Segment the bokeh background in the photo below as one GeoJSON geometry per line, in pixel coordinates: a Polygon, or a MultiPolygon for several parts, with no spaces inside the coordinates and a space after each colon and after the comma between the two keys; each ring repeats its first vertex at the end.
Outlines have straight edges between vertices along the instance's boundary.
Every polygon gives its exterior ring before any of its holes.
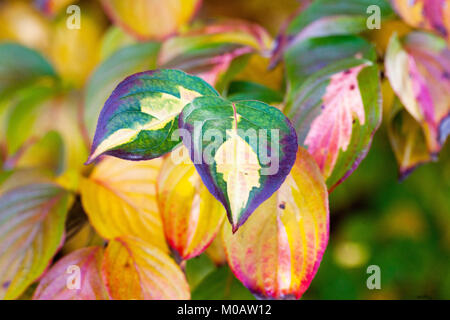
{"type": "MultiPolygon", "coordinates": [[[[403,181],[399,181],[396,161],[388,139],[384,122],[375,135],[370,151],[357,170],[343,183],[330,194],[330,220],[331,230],[330,241],[317,275],[308,291],[304,294],[304,299],[450,299],[450,142],[444,145],[438,161],[420,166],[403,181]],[[369,290],[366,285],[369,265],[378,265],[381,271],[381,290],[369,290]]],[[[51,61],[62,77],[67,88],[75,88],[70,94],[82,100],[86,84],[95,69],[110,53],[111,49],[104,45],[105,37],[109,37],[109,44],[115,35],[111,30],[111,23],[97,1],[77,1],[82,9],[82,29],[71,37],[64,31],[66,14],[47,15],[38,10],[40,1],[0,0],[0,42],[16,42],[37,50],[51,61]]],[[[198,19],[211,19],[221,17],[241,18],[261,24],[274,37],[302,2],[293,0],[204,0],[203,6],[197,14],[198,19]]],[[[211,298],[250,299],[251,295],[232,275],[227,266],[211,272],[214,268],[212,261],[204,254],[199,257],[189,261],[186,268],[188,279],[193,289],[192,298],[211,298]]],[[[383,29],[372,38],[383,47],[391,33],[383,29]]],[[[87,150],[83,150],[73,156],[77,164],[87,156],[87,150]]],[[[121,37],[120,46],[132,43],[132,39],[121,37]]],[[[2,134],[6,134],[5,128],[10,120],[3,120],[2,134]]],[[[399,31],[408,28],[397,21],[399,31]]],[[[56,153],[50,153],[49,158],[58,157],[56,153]]],[[[4,170],[8,168],[8,163],[4,163],[4,170]]]]}

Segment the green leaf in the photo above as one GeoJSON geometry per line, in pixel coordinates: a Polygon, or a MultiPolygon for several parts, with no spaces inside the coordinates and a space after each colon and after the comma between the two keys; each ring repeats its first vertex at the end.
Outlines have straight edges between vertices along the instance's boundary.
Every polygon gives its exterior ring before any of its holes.
{"type": "Polygon", "coordinates": [[[13,43],[2,43],[0,46],[0,99],[12,92],[19,87],[25,86],[40,78],[46,77],[55,78],[56,76],[55,71],[48,61],[39,53],[33,50],[21,45],[13,43]]]}
{"type": "Polygon", "coordinates": [[[316,38],[312,38],[301,42],[293,46],[286,51],[285,58],[287,77],[289,84],[289,94],[296,90],[308,77],[334,62],[347,58],[357,57],[373,61],[376,61],[376,54],[372,45],[362,38],[350,35],[343,36],[335,36],[316,38]]]}
{"type": "Polygon", "coordinates": [[[210,273],[192,292],[192,300],[255,300],[254,296],[237,280],[229,268],[224,266],[210,273]]]}
{"type": "Polygon", "coordinates": [[[248,81],[233,81],[228,88],[228,92],[227,97],[230,101],[249,100],[256,100],[264,102],[269,104],[274,103],[281,103],[283,100],[283,96],[280,92],[257,83],[248,81]]]}
{"type": "Polygon", "coordinates": [[[156,66],[156,58],[161,44],[155,42],[148,42],[130,45],[120,49],[105,59],[94,72],[89,81],[86,88],[84,110],[84,121],[90,136],[93,137],[95,130],[95,126],[102,107],[106,101],[109,95],[115,87],[119,84],[122,79],[131,74],[155,68],[156,66]]]}
{"type": "Polygon", "coordinates": [[[267,199],[279,188],[294,164],[297,150],[297,139],[294,128],[281,111],[262,102],[256,101],[240,101],[233,103],[218,97],[199,97],[185,107],[181,113],[179,122],[180,128],[187,131],[183,137],[183,142],[189,151],[191,158],[208,190],[222,203],[227,211],[228,218],[233,227],[233,231],[237,230],[260,204],[267,199]]]}
{"type": "Polygon", "coordinates": [[[36,183],[13,189],[3,194],[0,198],[0,241],[2,245],[0,253],[0,264],[2,272],[0,276],[0,299],[14,299],[21,295],[28,286],[42,274],[59,248],[63,239],[65,219],[73,197],[65,190],[54,184],[36,183]]]}
{"type": "Polygon", "coordinates": [[[129,160],[140,160],[156,158],[170,151],[182,141],[173,135],[178,126],[178,116],[184,106],[198,96],[217,96],[218,94],[211,86],[199,78],[177,70],[163,69],[148,71],[132,75],[121,82],[116,88],[106,102],[99,118],[90,156],[88,162],[89,163],[102,154],[106,154],[129,160]]]}

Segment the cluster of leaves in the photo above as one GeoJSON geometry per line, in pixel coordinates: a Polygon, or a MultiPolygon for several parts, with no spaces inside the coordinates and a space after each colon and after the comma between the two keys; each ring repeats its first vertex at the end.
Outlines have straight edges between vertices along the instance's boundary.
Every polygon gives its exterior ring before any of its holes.
{"type": "Polygon", "coordinates": [[[450,98],[449,1],[365,0],[318,0],[300,7],[273,39],[263,27],[245,20],[227,19],[192,19],[202,4],[200,0],[169,0],[101,1],[37,0],[38,13],[27,0],[1,3],[0,52],[0,166],[0,297],[7,299],[23,298],[46,299],[179,299],[216,297],[208,293],[219,285],[226,299],[232,286],[242,293],[241,283],[259,298],[300,298],[314,278],[328,242],[329,229],[328,195],[358,167],[370,148],[372,138],[384,117],[402,178],[418,165],[436,158],[450,131],[450,98]],[[279,137],[270,137],[266,147],[240,134],[240,130],[277,130],[279,137]],[[81,7],[81,29],[67,29],[65,7],[75,2],[81,7]],[[382,22],[380,30],[368,30],[368,6],[377,5],[382,22]],[[212,260],[218,267],[227,264],[238,281],[223,267],[195,268],[197,257],[212,260]],[[278,154],[276,174],[262,174],[271,164],[262,159],[269,154],[278,154]],[[23,19],[36,30],[31,38],[14,23],[23,19]],[[216,131],[225,141],[204,138],[195,131],[216,131]],[[82,283],[67,272],[76,266],[82,283]],[[205,149],[215,149],[209,158],[203,158],[205,149]],[[108,27],[105,12],[113,23],[108,27]]]}

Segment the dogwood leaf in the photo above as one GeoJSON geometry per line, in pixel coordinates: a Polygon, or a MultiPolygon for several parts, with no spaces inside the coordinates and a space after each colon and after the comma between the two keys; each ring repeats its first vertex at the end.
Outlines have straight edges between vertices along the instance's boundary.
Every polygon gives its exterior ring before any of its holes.
{"type": "Polygon", "coordinates": [[[190,102],[196,97],[206,95],[218,96],[218,94],[212,87],[198,77],[192,76],[178,70],[169,70],[163,69],[143,72],[132,75],[121,82],[112,93],[106,102],[100,114],[88,163],[91,162],[101,154],[107,154],[130,160],[143,160],[156,158],[170,151],[179,144],[180,140],[172,136],[173,132],[178,128],[178,116],[184,106],[190,102]]]}
{"type": "Polygon", "coordinates": [[[380,90],[377,67],[373,65],[371,61],[355,59],[345,59],[331,64],[325,68],[309,77],[294,94],[286,107],[285,111],[297,130],[300,145],[305,146],[318,164],[330,190],[335,187],[353,172],[368,152],[373,134],[378,127],[381,120],[381,107],[380,90]]]}
{"type": "Polygon", "coordinates": [[[2,272],[0,276],[0,299],[15,299],[34,281],[43,273],[63,241],[65,220],[72,201],[72,195],[57,185],[47,183],[36,183],[14,188],[2,194],[0,198],[0,264],[2,272]]]}
{"type": "Polygon", "coordinates": [[[158,203],[163,223],[165,235],[169,245],[176,254],[179,259],[186,260],[201,254],[212,241],[219,230],[225,216],[225,211],[222,205],[211,194],[203,184],[190,159],[187,150],[183,147],[176,150],[165,159],[160,172],[157,185],[158,195],[158,203]]]}
{"type": "Polygon", "coordinates": [[[90,247],[77,250],[64,257],[55,264],[51,268],[40,281],[33,297],[34,300],[109,300],[108,291],[102,280],[101,271],[101,265],[103,257],[103,248],[99,247],[90,247]]]}
{"type": "Polygon", "coordinates": [[[176,32],[182,26],[188,22],[201,4],[201,0],[167,0],[163,1],[157,0],[136,0],[126,3],[119,0],[102,0],[103,6],[106,12],[116,24],[123,28],[127,32],[142,40],[149,39],[156,39],[164,38],[176,32]]]}
{"type": "Polygon", "coordinates": [[[203,181],[208,189],[224,206],[234,232],[238,229],[258,206],[267,199],[280,187],[293,165],[297,148],[297,138],[293,127],[281,111],[264,103],[256,101],[241,101],[233,103],[218,97],[199,97],[184,108],[179,119],[180,127],[188,133],[183,142],[188,149],[192,160],[203,181]]]}
{"type": "Polygon", "coordinates": [[[256,297],[266,299],[287,299],[292,298],[299,299],[309,286],[317,271],[327,244],[329,231],[328,192],[322,176],[314,160],[305,149],[299,148],[296,161],[289,175],[279,190],[268,200],[262,204],[239,230],[233,234],[229,226],[225,226],[223,233],[223,241],[229,265],[235,275],[256,297]]]}
{"type": "Polygon", "coordinates": [[[190,299],[190,294],[188,284],[184,275],[179,266],[163,251],[147,242],[128,236],[124,236],[110,241],[105,251],[104,258],[102,264],[102,271],[103,279],[106,284],[112,298],[118,300],[128,300],[132,299],[141,300],[159,300],[190,299]]]}

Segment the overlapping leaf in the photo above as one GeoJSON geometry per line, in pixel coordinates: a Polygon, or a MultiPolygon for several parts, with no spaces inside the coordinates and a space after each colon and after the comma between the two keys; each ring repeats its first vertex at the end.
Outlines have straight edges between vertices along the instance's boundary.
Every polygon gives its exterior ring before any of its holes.
{"type": "Polygon", "coordinates": [[[322,176],[314,160],[305,149],[299,148],[295,165],[286,180],[278,191],[268,200],[261,205],[241,228],[233,235],[228,225],[224,230],[223,239],[229,265],[238,279],[257,297],[268,299],[287,299],[292,298],[299,299],[309,286],[316,273],[327,245],[329,229],[328,200],[328,192],[322,176]]]}
{"type": "Polygon", "coordinates": [[[198,172],[209,191],[223,204],[227,211],[228,218],[235,232],[240,227],[255,209],[279,188],[294,164],[297,147],[297,138],[294,129],[287,118],[278,109],[257,101],[241,101],[233,103],[218,97],[199,97],[184,108],[180,116],[180,128],[190,133],[183,138],[183,142],[187,147],[198,172]]]}
{"type": "MultiPolygon", "coordinates": [[[[373,12],[372,8],[376,8],[380,19],[388,19],[393,17],[393,12],[387,0],[350,0],[344,1],[322,0],[316,0],[304,10],[301,10],[289,23],[284,31],[280,35],[277,48],[274,57],[274,63],[278,60],[284,52],[288,51],[302,42],[311,38],[342,35],[359,34],[369,29],[369,17],[373,12]]],[[[332,55],[334,53],[328,52],[332,55]]]]}
{"type": "Polygon", "coordinates": [[[45,183],[34,183],[12,189],[2,194],[0,200],[0,299],[15,299],[34,281],[42,274],[63,241],[65,219],[72,201],[69,193],[56,185],[45,183]]]}
{"type": "Polygon", "coordinates": [[[35,51],[19,44],[11,43],[2,43],[0,46],[0,98],[9,93],[14,92],[14,89],[28,85],[42,78],[49,78],[53,79],[56,77],[56,73],[51,65],[42,55],[35,51]]]}
{"type": "Polygon", "coordinates": [[[166,237],[169,245],[179,259],[186,260],[195,257],[204,251],[212,241],[216,235],[220,227],[225,216],[225,211],[220,203],[209,192],[203,184],[200,177],[196,171],[194,166],[190,161],[187,150],[183,146],[181,151],[177,149],[165,159],[160,172],[157,185],[158,193],[158,203],[166,237]]]}
{"type": "Polygon", "coordinates": [[[103,249],[100,247],[89,247],[77,250],[59,260],[45,275],[40,281],[33,296],[33,300],[105,300],[109,299],[109,294],[102,280],[101,271],[101,266],[103,255],[103,249]]]}
{"type": "Polygon", "coordinates": [[[391,0],[395,9],[405,22],[414,27],[418,28],[422,28],[436,32],[450,43],[450,1],[446,0],[435,0],[431,1],[427,0],[391,0]]]}
{"type": "Polygon", "coordinates": [[[94,135],[95,127],[102,107],[113,90],[126,76],[134,73],[156,68],[156,58],[160,45],[155,42],[148,42],[146,43],[140,43],[127,46],[115,52],[98,66],[90,78],[85,91],[84,114],[84,121],[91,139],[94,135]]]}
{"type": "Polygon", "coordinates": [[[190,295],[188,284],[183,273],[176,263],[163,251],[149,243],[132,237],[122,237],[109,242],[108,246],[105,251],[102,267],[103,279],[106,284],[110,294],[113,299],[126,300],[134,299],[139,300],[145,299],[146,300],[189,299],[190,295]]]}
{"type": "Polygon", "coordinates": [[[113,21],[126,31],[140,39],[159,39],[164,38],[178,31],[180,27],[187,23],[195,13],[197,9],[201,4],[201,0],[167,0],[163,1],[155,0],[135,0],[131,2],[126,2],[119,0],[102,0],[103,7],[113,21]]]}
{"type": "Polygon", "coordinates": [[[214,24],[207,25],[199,28],[195,28],[186,33],[176,37],[171,38],[163,43],[159,57],[159,65],[166,68],[178,68],[200,77],[212,85],[219,87],[225,86],[220,83],[227,72],[233,72],[240,67],[239,63],[235,63],[236,67],[232,68],[233,61],[238,57],[244,56],[255,52],[267,56],[271,47],[272,39],[264,29],[257,25],[241,21],[236,21],[232,20],[214,24]]]}
{"type": "Polygon", "coordinates": [[[318,164],[330,190],[335,187],[353,172],[368,152],[373,134],[378,127],[381,120],[381,109],[380,88],[377,67],[367,60],[348,59],[333,63],[308,78],[295,92],[285,111],[296,127],[300,145],[305,146],[318,164]]]}
{"type": "MultiPolygon", "coordinates": [[[[412,117],[422,128],[430,159],[437,155],[450,132],[449,126],[450,104],[450,51],[443,39],[431,34],[415,32],[409,34],[401,41],[394,35],[391,40],[385,57],[386,73],[392,87],[402,104],[412,117]]],[[[412,168],[417,161],[413,161],[406,167],[400,162],[401,173],[412,168]]],[[[421,163],[426,159],[422,156],[421,163]]]]}
{"type": "Polygon", "coordinates": [[[125,235],[133,235],[151,243],[166,252],[167,248],[156,198],[156,182],[162,161],[161,159],[137,162],[127,161],[110,157],[106,157],[94,169],[89,178],[83,178],[80,185],[82,203],[91,223],[100,235],[108,240],[125,235]]]}
{"type": "Polygon", "coordinates": [[[90,157],[88,162],[92,161],[101,154],[109,154],[120,158],[132,160],[140,160],[156,158],[170,151],[181,142],[173,133],[178,127],[178,116],[184,106],[197,97],[206,95],[214,96],[219,95],[213,88],[201,79],[177,70],[162,69],[138,73],[127,78],[120,83],[107,100],[99,118],[90,157]]]}

